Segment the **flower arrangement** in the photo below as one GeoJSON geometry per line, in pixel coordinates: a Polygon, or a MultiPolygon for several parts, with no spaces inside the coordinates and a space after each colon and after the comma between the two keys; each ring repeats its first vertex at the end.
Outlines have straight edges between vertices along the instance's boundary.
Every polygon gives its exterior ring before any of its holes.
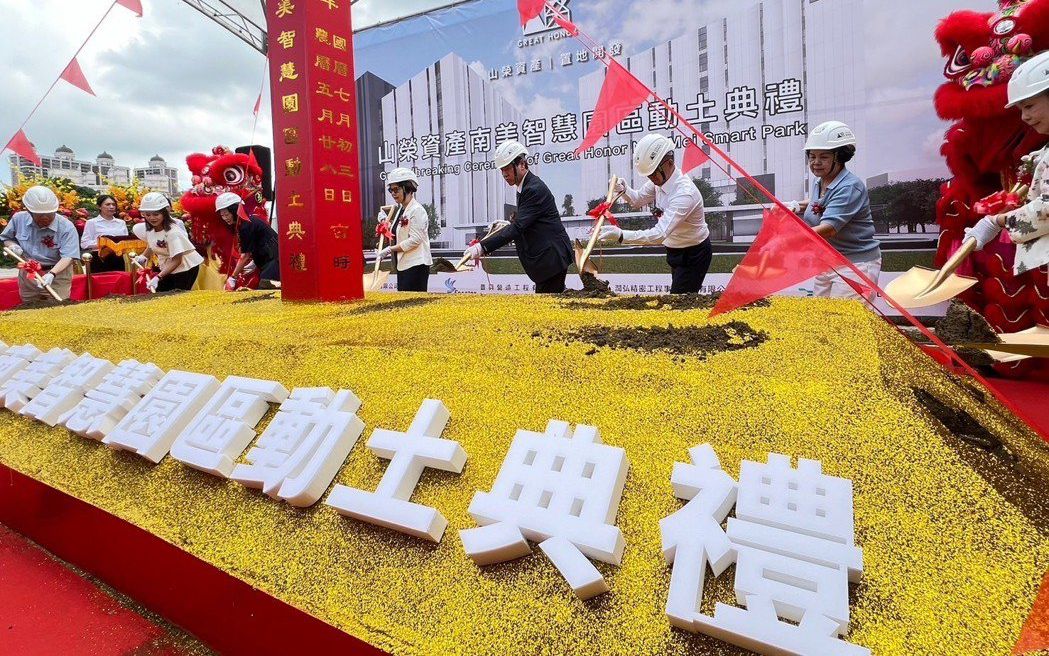
{"type": "Polygon", "coordinates": [[[19,175],[17,184],[5,188],[0,197],[0,219],[5,227],[10,217],[24,209],[21,198],[31,186],[45,186],[51,188],[59,199],[59,213],[67,217],[78,217],[77,210],[81,208],[84,202],[73,183],[67,179],[59,178],[50,178],[42,176],[29,176],[19,175]]]}
{"type": "MultiPolygon", "coordinates": [[[[768,451],[821,460],[827,473],[854,481],[857,544],[864,549],[865,581],[854,591],[849,639],[881,656],[936,654],[967,656],[1010,653],[1049,562],[1049,532],[967,463],[976,449],[960,449],[910,392],[916,386],[971,414],[1027,461],[1049,459],[1049,451],[1017,447],[1026,435],[989,402],[979,401],[883,321],[851,302],[786,298],[730,316],[770,336],[760,345],[701,358],[596,346],[563,337],[587,326],[656,327],[724,326],[704,310],[606,309],[603,301],[587,301],[581,310],[560,298],[375,294],[357,304],[283,303],[271,294],[194,292],[133,304],[110,301],[3,316],[0,340],[101,353],[114,362],[131,357],[171,369],[276,380],[289,388],[320,386],[352,390],[365,402],[358,414],[368,427],[337,476],[337,483],[374,491],[388,464],[364,447],[373,429],[405,430],[424,397],[443,400],[453,416],[443,437],[459,441],[470,456],[462,476],[428,470],[411,500],[439,509],[451,525],[438,547],[340,517],[323,503],[304,511],[291,508],[235,483],[200,474],[169,458],[154,467],[86,440],[0,410],[0,461],[132,522],[213,565],[387,652],[419,654],[593,653],[642,655],[711,653],[713,643],[672,629],[664,613],[670,572],[662,554],[658,521],[682,507],[670,491],[673,462],[688,462],[688,448],[709,441],[734,478],[743,459],[764,462],[768,451]],[[516,429],[542,430],[551,418],[598,426],[604,443],[625,447],[631,465],[617,520],[627,545],[622,567],[602,568],[613,591],[599,605],[580,603],[540,553],[481,571],[465,555],[455,530],[476,526],[467,511],[474,491],[490,489],[516,429]]],[[[703,611],[710,614],[714,601],[734,604],[730,576],[709,576],[703,611]]],[[[1010,467],[988,453],[988,469],[1000,473],[1010,467]]]]}
{"type": "Polygon", "coordinates": [[[137,208],[143,195],[149,191],[141,186],[140,181],[136,178],[128,185],[121,185],[110,182],[105,193],[112,196],[117,204],[117,216],[129,224],[142,221],[137,208]]]}

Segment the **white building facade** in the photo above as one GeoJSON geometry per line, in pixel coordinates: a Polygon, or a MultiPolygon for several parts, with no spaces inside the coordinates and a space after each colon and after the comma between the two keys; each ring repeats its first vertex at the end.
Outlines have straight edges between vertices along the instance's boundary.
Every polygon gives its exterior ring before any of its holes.
{"type": "Polygon", "coordinates": [[[17,184],[19,176],[31,177],[40,175],[52,178],[67,178],[76,185],[103,192],[112,184],[127,186],[135,178],[139,179],[141,185],[151,191],[160,191],[174,198],[178,193],[178,170],[171,167],[158,155],[151,159],[147,166],[133,169],[129,167],[116,165],[113,156],[105,152],[98,155],[94,161],[78,160],[73,150],[62,144],[52,156],[41,156],[41,166],[12,154],[9,159],[12,184],[17,184]]]}
{"type": "Polygon", "coordinates": [[[396,167],[414,168],[419,175],[418,202],[434,205],[442,226],[441,234],[432,242],[435,247],[463,248],[493,221],[506,218],[516,203],[516,191],[505,183],[497,170],[491,167],[495,145],[505,140],[519,138],[522,114],[497,93],[487,77],[470,68],[465,60],[452,52],[431,65],[384,97],[382,101],[383,151],[382,162],[385,173],[396,167]]]}
{"type": "MultiPolygon", "coordinates": [[[[842,120],[851,126],[859,139],[858,154],[848,166],[863,175],[866,137],[866,91],[862,0],[760,0],[733,14],[690,30],[687,34],[631,56],[621,63],[664,98],[671,99],[681,114],[752,175],[768,175],[775,194],[784,200],[806,198],[808,174],[803,149],[806,130],[826,120],[842,120]]],[[[643,182],[632,169],[633,146],[650,128],[673,138],[681,133],[662,128],[658,115],[654,121],[646,106],[597,145],[619,147],[622,154],[582,160],[582,184],[586,199],[603,196],[611,174],[628,177],[635,188],[643,182]]],[[[709,161],[690,175],[709,180],[727,204],[735,198],[737,171],[730,177],[709,161]]],[[[604,80],[603,69],[580,79],[580,107],[594,108],[604,80]]],[[[684,152],[678,151],[679,165],[684,152]]]]}

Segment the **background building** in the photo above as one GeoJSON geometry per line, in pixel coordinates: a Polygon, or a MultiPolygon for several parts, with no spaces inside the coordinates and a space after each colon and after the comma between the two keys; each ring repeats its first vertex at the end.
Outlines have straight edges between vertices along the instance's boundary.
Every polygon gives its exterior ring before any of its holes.
{"type": "Polygon", "coordinates": [[[151,190],[164,193],[170,197],[178,196],[178,169],[168,166],[162,157],[156,155],[151,158],[147,167],[134,169],[134,176],[139,179],[141,185],[151,190]]]}
{"type": "Polygon", "coordinates": [[[77,185],[100,191],[106,188],[110,182],[123,185],[130,184],[132,170],[128,167],[115,165],[113,157],[106,152],[99,154],[94,161],[76,160],[74,151],[63,144],[55,152],[53,156],[41,156],[41,167],[27,160],[12,154],[9,158],[12,184],[17,184],[19,175],[28,177],[39,175],[56,178],[60,177],[69,179],[77,185]]]}
{"type": "MultiPolygon", "coordinates": [[[[829,119],[841,120],[852,126],[860,142],[857,156],[849,167],[864,173],[864,145],[866,141],[866,93],[863,0],[762,0],[737,12],[694,29],[688,34],[633,55],[623,62],[631,72],[661,95],[674,101],[680,113],[702,132],[745,137],[735,142],[717,144],[752,175],[771,174],[776,195],[787,200],[807,196],[807,170],[803,149],[805,135],[779,136],[764,131],[777,128],[784,131],[800,122],[807,129],[829,119]]],[[[630,175],[635,188],[641,183],[632,169],[633,146],[650,124],[647,110],[642,112],[645,128],[630,135],[615,131],[597,146],[626,145],[625,153],[607,158],[583,159],[582,186],[587,200],[604,195],[611,174],[630,175]]],[[[708,179],[729,204],[736,197],[735,182],[710,162],[691,174],[708,179]]],[[[605,75],[603,69],[581,78],[579,92],[581,107],[594,107],[605,75]]],[[[678,133],[664,130],[669,137],[678,133]]]]}
{"type": "Polygon", "coordinates": [[[495,91],[487,77],[474,70],[458,55],[451,52],[382,98],[382,144],[380,161],[386,173],[396,167],[416,168],[421,174],[418,201],[434,205],[442,226],[441,234],[432,242],[434,247],[462,248],[494,220],[506,218],[516,203],[516,190],[506,185],[496,170],[467,170],[492,160],[491,152],[496,144],[518,136],[522,116],[520,112],[495,91]]]}
{"type": "Polygon", "coordinates": [[[394,85],[367,71],[356,82],[356,95],[358,122],[359,154],[361,174],[362,213],[366,216],[375,216],[382,205],[392,202],[386,195],[386,186],[380,175],[383,171],[383,122],[382,99],[394,90],[394,85]]]}

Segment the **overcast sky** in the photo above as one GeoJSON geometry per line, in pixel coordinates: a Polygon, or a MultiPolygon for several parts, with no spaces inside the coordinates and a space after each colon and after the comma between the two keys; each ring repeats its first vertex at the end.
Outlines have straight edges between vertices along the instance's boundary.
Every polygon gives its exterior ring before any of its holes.
{"type": "MultiPolygon", "coordinates": [[[[26,133],[42,155],[51,153],[64,143],[74,150],[78,159],[92,160],[105,149],[121,166],[143,166],[156,153],[180,170],[180,185],[189,185],[184,156],[221,143],[232,147],[250,142],[253,128],[252,110],[265,74],[265,57],[180,0],[143,0],[144,17],[140,19],[123,7],[115,7],[78,58],[97,97],[90,96],[64,82],[59,82],[27,125],[26,133]]],[[[112,0],[0,0],[0,42],[3,46],[0,62],[0,143],[13,134],[111,4],[112,0]]],[[[361,0],[353,8],[357,27],[443,4],[448,0],[361,0]]],[[[267,93],[263,95],[264,107],[255,130],[255,143],[271,144],[267,93]]],[[[5,152],[0,181],[10,182],[8,159],[5,152]]]]}

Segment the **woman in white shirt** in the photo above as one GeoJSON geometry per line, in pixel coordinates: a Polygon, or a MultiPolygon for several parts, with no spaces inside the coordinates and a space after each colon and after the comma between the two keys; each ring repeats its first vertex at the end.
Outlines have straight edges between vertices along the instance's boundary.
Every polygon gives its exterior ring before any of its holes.
{"type": "Polygon", "coordinates": [[[189,290],[194,286],[203,258],[196,250],[183,227],[176,223],[170,213],[170,206],[166,196],[157,192],[150,192],[143,196],[140,203],[139,210],[144,222],[135,225],[133,231],[136,237],[147,242],[147,250],[135,260],[140,266],[144,266],[154,254],[159,261],[159,272],[146,284],[151,291],[160,292],[175,290],[189,290]]]}
{"type": "Polygon", "coordinates": [[[415,198],[418,187],[418,179],[412,170],[405,168],[398,168],[390,172],[387,178],[388,190],[394,201],[403,208],[396,226],[397,243],[381,250],[377,256],[380,260],[395,253],[399,255],[397,262],[397,285],[398,291],[426,292],[432,260],[429,241],[429,217],[425,209],[415,198]]]}
{"type": "Polygon", "coordinates": [[[101,195],[96,199],[99,210],[98,217],[88,220],[85,225],[81,239],[81,249],[92,254],[93,258],[92,265],[93,272],[116,271],[124,271],[124,262],[122,258],[114,253],[104,257],[99,257],[98,252],[99,248],[98,243],[100,237],[125,237],[129,234],[125,220],[115,217],[118,207],[113,195],[101,195]]]}

